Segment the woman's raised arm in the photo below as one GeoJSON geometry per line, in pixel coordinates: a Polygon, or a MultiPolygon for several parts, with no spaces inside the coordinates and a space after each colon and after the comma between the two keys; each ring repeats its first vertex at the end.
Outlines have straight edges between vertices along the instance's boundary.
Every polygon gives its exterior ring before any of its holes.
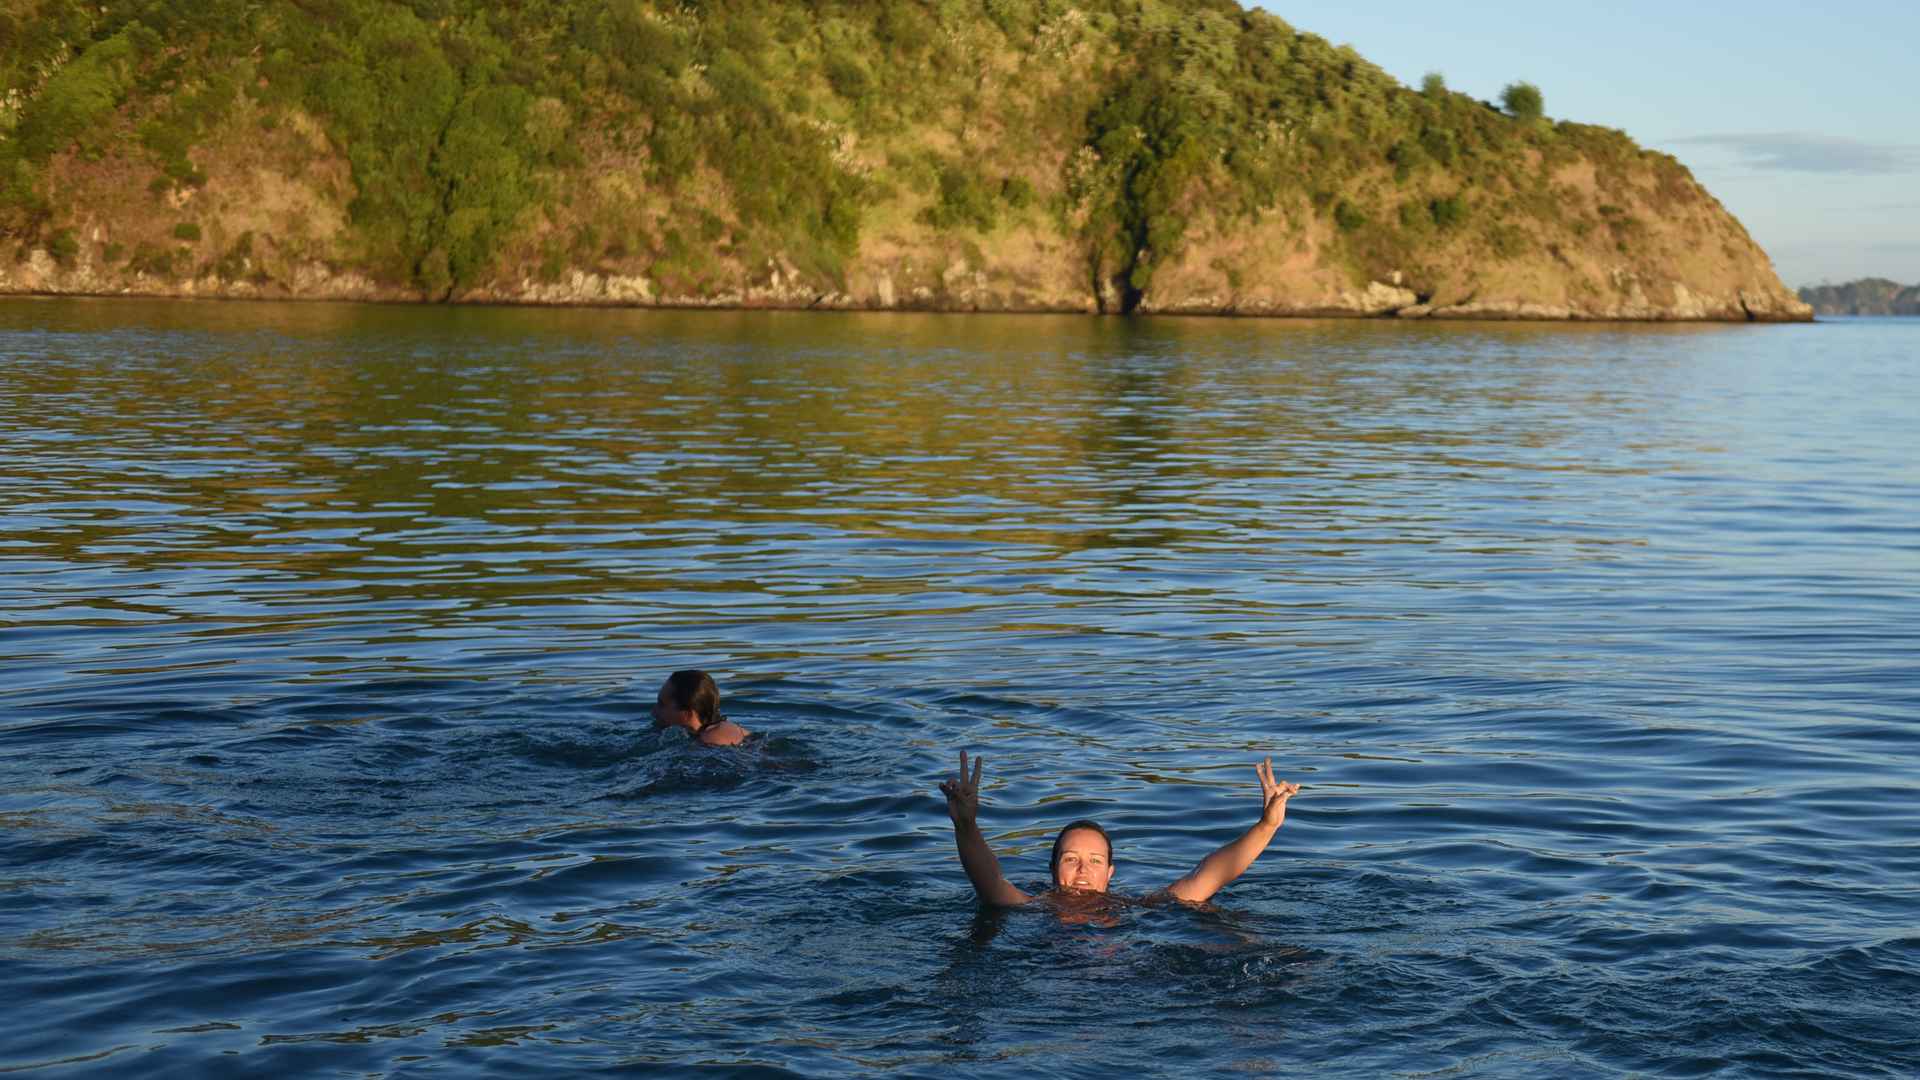
{"type": "Polygon", "coordinates": [[[1299,791],[1299,785],[1275,780],[1269,758],[1255,767],[1262,787],[1263,809],[1261,819],[1238,838],[1207,856],[1193,871],[1170,886],[1168,892],[1178,899],[1195,903],[1207,901],[1221,888],[1241,875],[1262,853],[1284,821],[1288,799],[1299,791]]]}
{"type": "Polygon", "coordinates": [[[940,784],[954,828],[956,844],[962,865],[980,900],[994,906],[1019,906],[1032,898],[1006,881],[1000,870],[997,858],[987,843],[977,823],[979,778],[984,758],[973,758],[971,776],[967,752],[961,750],[959,775],[940,784]]]}

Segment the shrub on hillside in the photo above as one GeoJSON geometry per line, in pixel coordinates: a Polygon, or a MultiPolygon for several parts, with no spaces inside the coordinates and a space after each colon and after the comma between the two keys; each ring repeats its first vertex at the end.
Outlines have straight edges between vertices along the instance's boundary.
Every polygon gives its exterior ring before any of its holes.
{"type": "Polygon", "coordinates": [[[1501,102],[1504,109],[1514,118],[1523,121],[1536,121],[1542,118],[1544,114],[1543,96],[1538,87],[1523,81],[1513,83],[1504,88],[1501,95],[1501,102]]]}
{"type": "Polygon", "coordinates": [[[55,231],[47,242],[47,252],[61,267],[71,267],[80,249],[80,244],[74,229],[70,227],[55,231]]]}
{"type": "Polygon", "coordinates": [[[941,169],[938,178],[938,200],[923,213],[923,221],[938,228],[968,228],[984,232],[993,229],[998,215],[992,191],[976,172],[957,165],[948,165],[941,169]]]}
{"type": "Polygon", "coordinates": [[[933,45],[938,29],[918,5],[903,3],[885,3],[880,6],[874,29],[876,40],[905,57],[913,57],[924,52],[933,45]]]}
{"type": "Polygon", "coordinates": [[[528,167],[518,152],[532,98],[518,86],[485,86],[467,95],[457,106],[428,169],[442,195],[443,218],[434,222],[436,246],[445,248],[450,280],[455,285],[477,284],[490,270],[504,234],[532,197],[528,167]]]}
{"type": "Polygon", "coordinates": [[[172,278],[174,271],[175,256],[173,251],[156,246],[143,241],[137,245],[128,263],[128,269],[137,274],[147,274],[164,278],[172,278]]]}
{"type": "Polygon", "coordinates": [[[214,271],[222,280],[230,282],[238,280],[244,276],[250,268],[253,251],[253,233],[245,230],[215,264],[214,271]]]}
{"type": "Polygon", "coordinates": [[[1453,228],[1463,223],[1467,216],[1467,209],[1464,201],[1459,195],[1433,199],[1429,205],[1430,216],[1434,224],[1443,229],[1453,228]]]}
{"type": "Polygon", "coordinates": [[[132,86],[135,68],[141,52],[158,50],[158,37],[135,22],[132,27],[92,46],[56,71],[23,112],[15,132],[19,155],[36,165],[86,135],[91,133],[116,109],[132,86]]]}
{"type": "Polygon", "coordinates": [[[1023,210],[1032,205],[1037,197],[1034,187],[1026,178],[1018,176],[1009,176],[1002,181],[1000,193],[1001,199],[1012,209],[1023,210]]]}
{"type": "Polygon", "coordinates": [[[872,80],[864,66],[851,56],[841,53],[836,53],[826,58],[825,73],[829,84],[837,95],[850,102],[857,104],[865,100],[872,87],[872,80]]]}

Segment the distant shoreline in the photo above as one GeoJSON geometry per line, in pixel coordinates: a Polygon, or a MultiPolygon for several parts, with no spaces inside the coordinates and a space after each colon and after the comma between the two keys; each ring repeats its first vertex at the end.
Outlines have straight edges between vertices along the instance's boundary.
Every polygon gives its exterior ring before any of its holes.
{"type": "Polygon", "coordinates": [[[1920,285],[1905,285],[1886,278],[1864,278],[1837,285],[1829,284],[1804,287],[1797,290],[1798,299],[1812,307],[1816,316],[1858,316],[1907,317],[1920,316],[1920,285]]]}

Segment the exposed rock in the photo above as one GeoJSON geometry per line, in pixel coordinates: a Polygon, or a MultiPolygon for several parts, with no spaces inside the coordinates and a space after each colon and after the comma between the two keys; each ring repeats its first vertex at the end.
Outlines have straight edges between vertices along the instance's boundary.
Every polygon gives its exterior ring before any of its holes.
{"type": "Polygon", "coordinates": [[[1369,315],[1389,314],[1414,305],[1418,302],[1418,295],[1411,290],[1373,280],[1362,293],[1352,297],[1352,307],[1359,313],[1369,315]]]}
{"type": "Polygon", "coordinates": [[[1813,309],[1810,305],[1792,296],[1778,293],[1771,289],[1755,287],[1741,290],[1738,295],[1739,303],[1750,320],[1764,322],[1805,321],[1813,317],[1813,309]]]}
{"type": "Polygon", "coordinates": [[[1710,317],[1706,297],[1696,297],[1683,282],[1674,282],[1672,288],[1674,299],[1668,310],[1670,318],[1684,320],[1703,320],[1710,317]]]}
{"type": "Polygon", "coordinates": [[[1569,307],[1516,300],[1477,300],[1429,310],[1426,316],[1437,319],[1490,319],[1536,321],[1548,320],[1561,321],[1577,318],[1581,315],[1569,307]]]}
{"type": "MultiPolygon", "coordinates": [[[[1805,321],[1813,309],[1781,288],[1750,284],[1723,296],[1700,292],[1681,281],[1651,282],[1621,269],[1612,275],[1613,299],[1561,301],[1519,293],[1458,296],[1450,301],[1423,301],[1413,288],[1370,280],[1364,289],[1329,287],[1323,274],[1271,282],[1255,290],[1165,288],[1143,296],[1137,308],[1141,313],[1303,317],[1379,317],[1548,321],[1587,320],[1652,321],[1805,321]]],[[[460,292],[455,302],[583,306],[1039,312],[1119,312],[1122,300],[1113,283],[1103,281],[1092,293],[1034,285],[996,289],[988,271],[959,258],[931,277],[913,274],[911,263],[864,273],[853,289],[821,288],[785,262],[771,262],[763,282],[702,293],[664,292],[647,276],[574,270],[555,283],[525,278],[460,292]],[[895,275],[914,282],[903,290],[895,275]]],[[[23,261],[0,266],[0,293],[177,297],[415,301],[428,299],[417,291],[385,285],[357,271],[338,271],[318,262],[299,263],[283,270],[282,279],[227,280],[212,274],[171,279],[81,260],[62,267],[46,250],[34,248],[23,261]]]]}

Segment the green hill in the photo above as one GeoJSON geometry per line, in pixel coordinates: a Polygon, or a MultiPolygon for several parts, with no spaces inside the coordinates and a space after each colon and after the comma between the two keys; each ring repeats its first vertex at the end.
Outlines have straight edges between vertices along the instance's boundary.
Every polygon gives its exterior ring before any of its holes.
{"type": "Polygon", "coordinates": [[[1501,109],[1447,90],[1436,76],[1416,92],[1354,53],[1227,0],[1015,0],[843,3],[415,0],[0,0],[0,281],[0,291],[658,304],[1661,318],[1803,318],[1806,314],[1738,223],[1671,157],[1642,150],[1620,131],[1545,119],[1539,92],[1517,84],[1501,109]]]}

